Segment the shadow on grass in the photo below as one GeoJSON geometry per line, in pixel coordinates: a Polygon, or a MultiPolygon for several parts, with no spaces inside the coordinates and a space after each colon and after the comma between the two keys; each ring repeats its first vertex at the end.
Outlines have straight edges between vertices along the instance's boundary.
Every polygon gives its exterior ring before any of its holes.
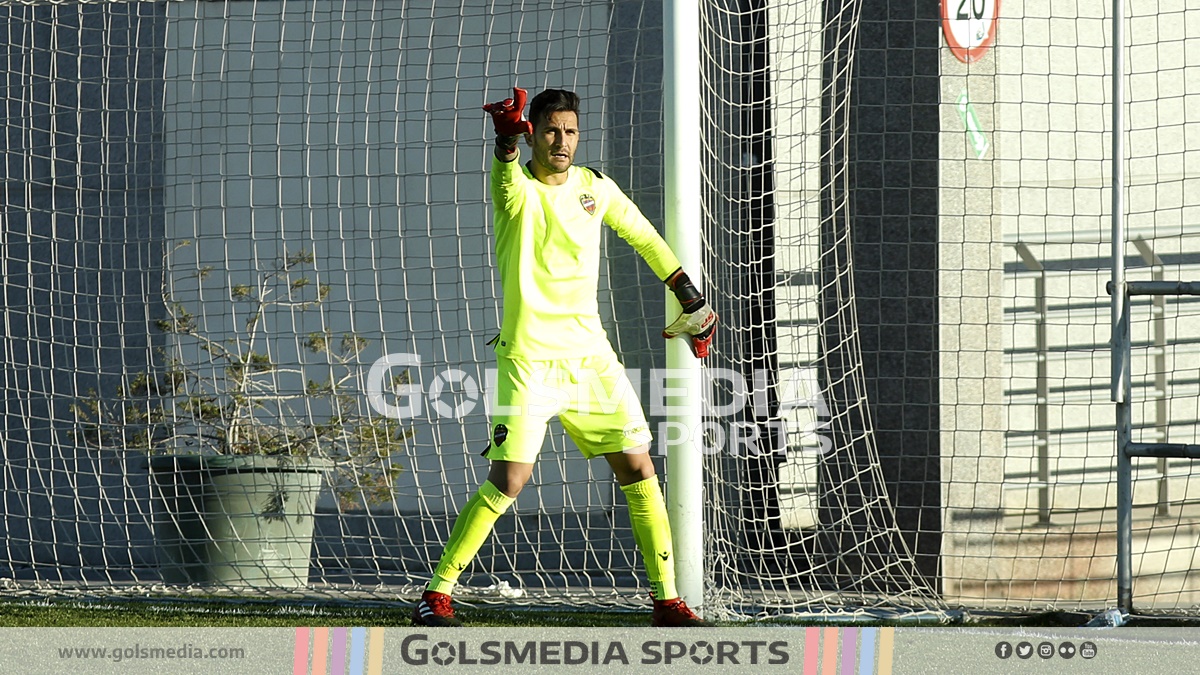
{"type": "MultiPolygon", "coordinates": [[[[279,627],[354,626],[411,627],[412,604],[408,603],[359,607],[328,605],[267,605],[189,602],[185,604],[166,602],[66,602],[0,602],[0,627],[279,627]]],[[[509,608],[461,604],[455,611],[469,626],[484,627],[636,627],[649,625],[649,612],[609,611],[571,611],[558,608],[509,608]]]]}

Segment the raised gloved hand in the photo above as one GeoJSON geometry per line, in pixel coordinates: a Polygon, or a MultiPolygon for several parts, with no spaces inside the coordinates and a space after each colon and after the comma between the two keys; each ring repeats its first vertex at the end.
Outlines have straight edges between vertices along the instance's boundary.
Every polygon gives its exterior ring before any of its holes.
{"type": "Polygon", "coordinates": [[[667,279],[668,285],[674,293],[683,310],[679,317],[662,331],[663,337],[669,339],[685,334],[689,336],[691,350],[696,358],[705,358],[708,354],[718,317],[685,273],[680,268],[667,279]]]}
{"type": "Polygon", "coordinates": [[[524,134],[533,132],[532,124],[524,117],[523,112],[526,103],[527,93],[524,89],[513,87],[513,97],[500,102],[492,103],[483,106],[483,110],[490,114],[498,137],[497,142],[507,147],[515,147],[520,136],[524,134]]]}

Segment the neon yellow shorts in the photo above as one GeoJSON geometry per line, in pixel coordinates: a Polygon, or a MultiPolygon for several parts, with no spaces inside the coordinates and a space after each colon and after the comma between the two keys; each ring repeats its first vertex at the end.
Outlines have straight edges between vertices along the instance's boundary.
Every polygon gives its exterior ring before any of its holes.
{"type": "Polygon", "coordinates": [[[488,459],[533,463],[540,452],[549,420],[557,415],[568,434],[587,460],[603,454],[633,449],[650,444],[652,436],[636,392],[615,353],[608,353],[581,358],[546,361],[531,361],[498,355],[494,399],[491,409],[491,443],[484,454],[488,459]]]}

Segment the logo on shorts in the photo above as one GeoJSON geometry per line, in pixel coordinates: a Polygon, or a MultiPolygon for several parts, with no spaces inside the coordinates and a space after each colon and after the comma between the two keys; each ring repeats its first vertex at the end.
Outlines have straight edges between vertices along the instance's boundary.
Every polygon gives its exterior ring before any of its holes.
{"type": "Polygon", "coordinates": [[[579,196],[581,204],[586,212],[590,215],[594,215],[597,209],[597,205],[594,197],[589,194],[585,193],[579,196]]]}
{"type": "Polygon", "coordinates": [[[652,438],[649,428],[645,422],[634,422],[626,425],[623,430],[623,435],[627,438],[642,443],[647,443],[651,442],[652,438]]]}
{"type": "Polygon", "coordinates": [[[497,424],[494,429],[493,436],[493,444],[496,448],[503,444],[507,436],[508,432],[506,425],[502,424],[497,424]]]}

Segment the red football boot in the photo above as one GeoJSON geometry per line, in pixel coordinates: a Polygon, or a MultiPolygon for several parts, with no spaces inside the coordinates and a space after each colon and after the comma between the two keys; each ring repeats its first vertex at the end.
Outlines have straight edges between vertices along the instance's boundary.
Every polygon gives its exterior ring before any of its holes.
{"type": "Polygon", "coordinates": [[[413,610],[412,620],[415,625],[433,627],[458,627],[463,625],[462,621],[456,618],[451,603],[451,596],[443,593],[431,591],[424,591],[420,601],[413,610]]]}
{"type": "Polygon", "coordinates": [[[703,620],[692,611],[680,597],[667,600],[654,600],[651,626],[656,627],[712,627],[712,624],[703,620]]]}

